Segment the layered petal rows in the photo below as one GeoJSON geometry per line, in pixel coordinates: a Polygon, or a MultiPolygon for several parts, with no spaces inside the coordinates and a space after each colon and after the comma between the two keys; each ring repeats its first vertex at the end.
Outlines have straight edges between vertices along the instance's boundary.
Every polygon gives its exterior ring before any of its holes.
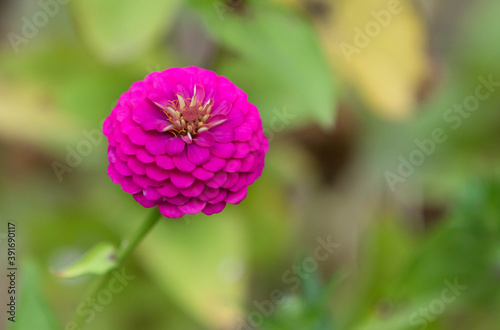
{"type": "Polygon", "coordinates": [[[108,173],[114,183],[119,184],[125,192],[132,194],[135,200],[145,207],[158,206],[161,213],[168,218],[179,218],[186,214],[202,213],[209,215],[223,211],[226,203],[237,204],[246,197],[247,189],[261,174],[264,166],[264,158],[268,148],[268,142],[262,131],[262,122],[257,108],[247,100],[247,95],[229,80],[210,71],[194,67],[173,68],[160,72],[151,73],[142,81],[135,82],[128,91],[121,96],[116,106],[104,122],[103,131],[109,142],[108,153],[108,173]]]}

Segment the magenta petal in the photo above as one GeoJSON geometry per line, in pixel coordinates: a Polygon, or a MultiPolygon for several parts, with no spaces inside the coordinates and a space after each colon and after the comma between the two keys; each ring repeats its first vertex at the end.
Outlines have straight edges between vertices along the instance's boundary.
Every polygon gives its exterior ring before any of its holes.
{"type": "Polygon", "coordinates": [[[187,188],[193,184],[195,180],[195,178],[192,174],[180,171],[175,169],[170,172],[170,178],[172,182],[176,187],[181,188],[187,188]]]}
{"type": "Polygon", "coordinates": [[[179,210],[187,214],[196,214],[202,211],[206,205],[206,202],[200,201],[200,200],[196,198],[192,198],[189,202],[180,206],[179,205],[179,210]]]}
{"type": "Polygon", "coordinates": [[[136,155],[138,160],[144,163],[151,163],[155,161],[155,158],[151,155],[145,150],[143,149],[139,149],[136,155]]]}
{"type": "Polygon", "coordinates": [[[140,192],[143,190],[132,181],[131,177],[122,177],[120,181],[120,184],[123,190],[128,193],[133,194],[140,192]]]}
{"type": "Polygon", "coordinates": [[[114,163],[117,159],[116,148],[111,146],[108,146],[108,159],[110,163],[114,163]]]}
{"type": "Polygon", "coordinates": [[[247,143],[237,143],[239,142],[235,143],[236,149],[236,150],[232,157],[235,158],[244,158],[250,151],[250,149],[247,143]]]}
{"type": "Polygon", "coordinates": [[[134,183],[141,187],[146,187],[148,186],[157,187],[161,185],[161,183],[148,177],[145,175],[133,175],[132,177],[134,183]]]}
{"type": "Polygon", "coordinates": [[[140,145],[145,145],[148,138],[147,134],[139,127],[137,126],[133,128],[132,128],[128,135],[130,140],[135,144],[140,145]]]}
{"type": "MultiPolygon", "coordinates": [[[[131,133],[139,133],[139,134],[144,131],[133,121],[130,118],[126,117],[120,123],[121,132],[126,135],[130,137],[131,133]],[[136,130],[135,131],[135,132],[132,131],[136,130]]],[[[138,143],[133,142],[136,144],[138,143]]]]}
{"type": "Polygon", "coordinates": [[[184,142],[189,145],[190,144],[193,142],[192,136],[188,133],[187,135],[182,135],[181,137],[184,142]]]}
{"type": "Polygon", "coordinates": [[[110,163],[107,168],[107,172],[113,183],[118,184],[120,183],[120,180],[123,176],[119,174],[116,170],[114,166],[114,164],[110,163]]]}
{"type": "Polygon", "coordinates": [[[234,192],[235,191],[241,190],[240,189],[247,185],[247,173],[239,173],[238,176],[238,181],[227,190],[234,192]]]}
{"type": "Polygon", "coordinates": [[[184,147],[186,143],[180,138],[173,138],[169,140],[168,141],[166,145],[166,151],[170,156],[174,156],[181,153],[184,149],[184,147]]]}
{"type": "Polygon", "coordinates": [[[158,206],[159,211],[162,215],[168,218],[179,218],[183,216],[185,214],[181,211],[180,211],[178,207],[169,203],[163,203],[158,206]]]}
{"type": "Polygon", "coordinates": [[[186,151],[184,151],[179,154],[175,156],[173,156],[173,162],[176,168],[183,172],[192,172],[196,167],[196,165],[191,162],[187,155],[186,151]]]}
{"type": "Polygon", "coordinates": [[[168,170],[176,168],[171,157],[166,155],[159,155],[155,157],[156,163],[158,166],[168,170]]]}
{"type": "Polygon", "coordinates": [[[131,176],[133,173],[128,165],[124,162],[118,159],[117,159],[114,164],[116,171],[120,174],[124,176],[131,176]]]}
{"type": "Polygon", "coordinates": [[[204,103],[205,95],[205,90],[203,85],[197,84],[195,85],[196,89],[196,100],[202,104],[204,103]]]}
{"type": "Polygon", "coordinates": [[[161,194],[166,197],[173,197],[178,195],[180,190],[169,181],[165,181],[161,187],[157,188],[157,191],[161,194]]]}
{"type": "Polygon", "coordinates": [[[176,195],[178,196],[170,197],[166,197],[166,201],[174,205],[182,205],[186,203],[190,200],[190,197],[185,196],[181,194],[176,195]]]}
{"type": "Polygon", "coordinates": [[[212,204],[216,204],[221,202],[224,201],[228,193],[227,190],[223,189],[221,189],[218,194],[217,196],[207,202],[210,202],[212,204]]]}
{"type": "Polygon", "coordinates": [[[226,204],[225,202],[221,202],[221,203],[214,204],[210,204],[208,203],[205,207],[202,212],[207,215],[210,215],[215,214],[220,212],[225,208],[226,204]]]}
{"type": "Polygon", "coordinates": [[[117,142],[123,142],[124,140],[128,140],[130,142],[129,138],[120,130],[122,129],[117,129],[113,131],[114,135],[113,136],[117,142]]]}
{"type": "Polygon", "coordinates": [[[223,159],[215,156],[211,156],[208,162],[204,164],[203,163],[203,168],[214,173],[219,171],[223,169],[226,164],[226,160],[223,159]]]}
{"type": "Polygon", "coordinates": [[[156,89],[157,95],[151,95],[151,98],[153,98],[157,101],[161,102],[165,100],[169,100],[174,99],[173,91],[172,93],[171,88],[171,82],[177,79],[171,75],[167,76],[162,73],[164,72],[153,72],[145,78],[145,81],[151,89],[156,89]],[[162,95],[165,98],[162,101],[162,95]]]}
{"type": "Polygon", "coordinates": [[[213,135],[214,136],[216,141],[222,143],[228,143],[233,142],[234,137],[233,132],[233,127],[229,125],[224,123],[224,124],[211,128],[210,131],[213,135]]]}
{"type": "Polygon", "coordinates": [[[154,201],[156,201],[162,198],[162,196],[156,189],[151,187],[148,187],[143,190],[143,195],[146,199],[154,201]]]}
{"type": "Polygon", "coordinates": [[[156,130],[158,124],[165,121],[165,115],[156,105],[151,102],[147,100],[142,100],[135,103],[135,108],[132,114],[132,118],[136,123],[140,124],[143,129],[148,131],[152,130],[156,130]]]}
{"type": "Polygon", "coordinates": [[[167,127],[172,126],[172,125],[169,121],[165,120],[166,121],[159,122],[156,126],[156,130],[159,132],[164,132],[167,127]]]}
{"type": "Polygon", "coordinates": [[[264,136],[262,134],[261,138],[262,136],[261,142],[262,140],[262,146],[261,150],[264,154],[264,158],[265,157],[265,153],[267,153],[269,149],[269,143],[268,139],[264,136]]]}
{"type": "Polygon", "coordinates": [[[120,148],[116,148],[116,156],[123,161],[128,161],[129,155],[125,154],[123,150],[120,148]]]}
{"type": "Polygon", "coordinates": [[[257,137],[255,136],[253,136],[248,142],[249,146],[251,151],[255,151],[261,148],[261,143],[257,137]]]}
{"type": "Polygon", "coordinates": [[[254,183],[254,182],[260,175],[256,170],[255,172],[247,173],[246,181],[246,185],[250,185],[254,183]]]}
{"type": "Polygon", "coordinates": [[[205,187],[205,186],[202,182],[197,180],[194,184],[189,187],[184,189],[180,189],[181,194],[188,197],[196,197],[200,195],[203,191],[205,187]]]}
{"type": "Polygon", "coordinates": [[[260,129],[258,128],[262,129],[262,121],[260,120],[260,116],[258,115],[258,111],[256,107],[255,106],[250,104],[250,109],[252,109],[255,113],[252,114],[248,116],[246,116],[245,121],[245,122],[249,124],[252,130],[252,131],[256,131],[260,129]]]}
{"type": "Polygon", "coordinates": [[[227,100],[223,100],[216,105],[214,105],[214,108],[212,112],[214,114],[224,114],[226,115],[231,112],[230,111],[232,107],[231,102],[230,104],[227,100]]]}
{"type": "Polygon", "coordinates": [[[204,183],[209,187],[213,188],[217,188],[221,187],[226,183],[228,176],[228,174],[224,172],[217,172],[214,176],[214,177],[209,180],[208,180],[204,183]]]}
{"type": "Polygon", "coordinates": [[[211,133],[208,131],[204,131],[202,132],[197,134],[195,139],[194,140],[197,145],[201,147],[209,147],[213,146],[215,142],[215,138],[212,133],[211,133]]]}
{"type": "Polygon", "coordinates": [[[138,203],[144,207],[149,208],[153,207],[157,205],[157,203],[156,201],[148,200],[148,199],[144,197],[143,193],[136,193],[138,194],[134,194],[133,197],[138,203]]]}
{"type": "Polygon", "coordinates": [[[232,127],[236,127],[241,125],[244,122],[245,118],[241,112],[238,108],[234,108],[228,115],[228,118],[226,122],[232,126],[232,127]]]}
{"type": "Polygon", "coordinates": [[[218,157],[226,159],[232,157],[235,151],[235,147],[233,144],[229,143],[215,143],[210,149],[211,154],[218,157]]]}
{"type": "Polygon", "coordinates": [[[132,171],[133,172],[137,174],[142,175],[146,174],[145,165],[136,158],[134,157],[130,157],[127,162],[128,166],[132,171]]]}
{"type": "Polygon", "coordinates": [[[195,164],[197,165],[201,165],[205,163],[209,160],[210,156],[210,150],[204,147],[201,147],[195,144],[192,144],[187,146],[187,155],[190,161],[195,164]]]}
{"type": "Polygon", "coordinates": [[[146,175],[150,178],[157,181],[161,181],[165,180],[170,177],[169,176],[169,172],[166,170],[157,166],[155,165],[157,164],[150,164],[146,166],[146,175]]]}
{"type": "Polygon", "coordinates": [[[207,201],[212,199],[218,196],[219,195],[220,189],[216,188],[205,187],[202,194],[200,195],[200,199],[204,201],[207,201]]]}
{"type": "Polygon", "coordinates": [[[114,129],[113,124],[113,118],[110,116],[106,118],[103,124],[103,133],[106,137],[110,137],[112,134],[114,129]]]}
{"type": "Polygon", "coordinates": [[[255,172],[257,174],[257,178],[261,176],[264,166],[264,162],[263,161],[261,162],[257,165],[257,168],[255,172]]]}
{"type": "Polygon", "coordinates": [[[210,127],[214,127],[223,123],[227,120],[227,116],[225,114],[220,113],[210,116],[207,122],[210,126],[210,127]]]}
{"type": "Polygon", "coordinates": [[[144,81],[135,81],[130,88],[130,92],[132,92],[133,96],[137,98],[144,98],[146,95],[146,89],[145,91],[146,86],[144,81]]]}
{"type": "Polygon", "coordinates": [[[110,135],[112,136],[108,137],[109,147],[114,146],[112,147],[116,147],[118,144],[118,142],[114,136],[115,135],[110,135]]]}
{"type": "Polygon", "coordinates": [[[190,97],[191,95],[191,91],[193,91],[192,78],[193,77],[187,76],[182,76],[183,80],[187,80],[190,82],[184,81],[179,83],[175,86],[174,91],[177,91],[173,94],[181,93],[180,94],[186,98],[190,97]]]}
{"type": "Polygon", "coordinates": [[[248,123],[244,123],[234,129],[234,139],[238,141],[243,142],[248,141],[252,137],[253,131],[251,127],[248,123]]]}
{"type": "MultiPolygon", "coordinates": [[[[205,90],[205,99],[213,98],[213,95],[211,94],[216,86],[217,76],[214,72],[207,70],[195,67],[188,67],[184,68],[184,72],[194,76],[196,76],[196,80],[198,84],[204,86],[205,90]]],[[[198,93],[198,87],[197,89],[197,95],[198,93]]]]}
{"type": "Polygon", "coordinates": [[[243,115],[246,117],[250,111],[251,110],[250,103],[248,103],[248,99],[247,95],[243,92],[244,95],[243,100],[243,105],[241,101],[241,95],[239,99],[240,103],[237,105],[241,110],[243,115]]]}
{"type": "Polygon", "coordinates": [[[238,180],[239,176],[237,173],[230,173],[232,174],[228,174],[228,178],[225,183],[222,187],[227,189],[230,188],[236,184],[238,180]]]}
{"type": "Polygon", "coordinates": [[[140,148],[138,146],[132,143],[126,138],[127,139],[123,139],[120,143],[120,147],[125,154],[130,155],[134,155],[138,152],[136,151],[140,148]]]}
{"type": "Polygon", "coordinates": [[[167,96],[162,90],[158,89],[153,89],[148,91],[147,98],[152,102],[158,107],[158,110],[160,110],[160,106],[165,106],[168,102],[167,96]]]}
{"type": "Polygon", "coordinates": [[[114,109],[117,121],[122,122],[125,118],[129,118],[131,113],[131,110],[127,107],[129,106],[117,105],[114,109]]]}
{"type": "Polygon", "coordinates": [[[249,153],[246,157],[242,159],[242,165],[240,170],[243,172],[246,172],[251,170],[254,165],[255,161],[255,158],[253,154],[251,153],[249,153]]]}
{"type": "Polygon", "coordinates": [[[197,179],[205,181],[213,177],[214,175],[214,173],[206,170],[200,167],[198,167],[194,172],[193,170],[193,174],[197,179]]]}
{"type": "Polygon", "coordinates": [[[235,100],[238,95],[236,90],[236,86],[228,79],[226,77],[220,76],[217,81],[218,83],[218,98],[222,100],[227,100],[232,104],[235,100]]]}
{"type": "Polygon", "coordinates": [[[166,136],[160,136],[162,137],[154,136],[150,136],[146,142],[146,149],[150,154],[155,155],[161,155],[165,154],[166,150],[166,146],[168,142],[168,137],[166,136]]]}
{"type": "Polygon", "coordinates": [[[247,188],[246,186],[235,192],[229,191],[226,198],[226,202],[233,204],[237,204],[241,202],[246,196],[247,192],[247,188]]]}
{"type": "Polygon", "coordinates": [[[232,159],[228,160],[224,169],[225,172],[231,173],[235,173],[239,171],[241,167],[241,161],[237,159],[232,159]]]}

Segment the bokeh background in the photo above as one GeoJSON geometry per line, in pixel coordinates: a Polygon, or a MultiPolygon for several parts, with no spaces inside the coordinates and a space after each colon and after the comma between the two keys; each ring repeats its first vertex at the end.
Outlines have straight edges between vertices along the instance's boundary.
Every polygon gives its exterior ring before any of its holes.
{"type": "MultiPolygon", "coordinates": [[[[248,197],[239,205],[229,205],[221,214],[162,221],[125,264],[126,273],[136,277],[99,310],[86,329],[384,329],[500,329],[500,306],[500,107],[500,2],[493,0],[271,0],[150,0],[146,1],[92,0],[4,0],[0,2],[0,197],[2,273],[5,263],[7,221],[17,223],[19,286],[17,323],[7,325],[3,308],[1,329],[65,329],[95,278],[88,276],[65,280],[53,275],[101,241],[116,244],[131,234],[149,213],[107,178],[107,145],[100,127],[119,97],[135,81],[143,79],[148,73],[176,66],[199,66],[226,76],[244,90],[260,110],[270,147],[263,175],[248,191],[248,197]],[[324,259],[314,253],[327,240],[333,247],[324,259]],[[276,291],[284,294],[280,300],[270,301],[276,291]],[[415,140],[425,144],[425,155],[415,140]]],[[[7,300],[6,276],[0,276],[2,307],[7,300]]]]}

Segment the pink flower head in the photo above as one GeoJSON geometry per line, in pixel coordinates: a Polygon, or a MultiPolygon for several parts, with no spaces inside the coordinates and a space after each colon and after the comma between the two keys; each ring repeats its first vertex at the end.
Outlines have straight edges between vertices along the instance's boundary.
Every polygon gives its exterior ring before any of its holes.
{"type": "Polygon", "coordinates": [[[248,187],[260,176],[263,169],[265,154],[268,150],[268,142],[262,131],[262,122],[257,108],[247,100],[247,95],[227,78],[217,75],[213,72],[195,67],[173,68],[160,72],[151,73],[142,81],[135,82],[128,91],[121,96],[118,103],[104,123],[103,132],[109,139],[108,156],[109,162],[108,173],[114,183],[119,184],[125,192],[132,194],[135,200],[145,207],[158,206],[161,213],[168,218],[178,218],[186,214],[202,213],[209,215],[222,211],[227,203],[237,204],[245,198],[248,187]]]}

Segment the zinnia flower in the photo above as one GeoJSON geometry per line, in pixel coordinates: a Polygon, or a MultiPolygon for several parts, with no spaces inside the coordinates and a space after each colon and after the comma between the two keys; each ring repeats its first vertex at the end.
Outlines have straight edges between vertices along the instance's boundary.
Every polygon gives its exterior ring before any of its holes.
{"type": "Polygon", "coordinates": [[[134,199],[144,207],[158,206],[161,213],[168,218],[178,218],[186,214],[202,213],[209,215],[223,211],[226,203],[239,204],[246,196],[248,187],[260,176],[263,169],[265,154],[268,150],[268,142],[262,131],[262,122],[257,108],[247,100],[247,95],[229,80],[210,71],[194,67],[182,68],[173,68],[160,72],[151,73],[142,81],[135,82],[120,98],[116,106],[105,120],[103,130],[109,141],[108,154],[109,164],[108,173],[114,183],[120,184],[124,191],[133,195],[134,199]]]}

